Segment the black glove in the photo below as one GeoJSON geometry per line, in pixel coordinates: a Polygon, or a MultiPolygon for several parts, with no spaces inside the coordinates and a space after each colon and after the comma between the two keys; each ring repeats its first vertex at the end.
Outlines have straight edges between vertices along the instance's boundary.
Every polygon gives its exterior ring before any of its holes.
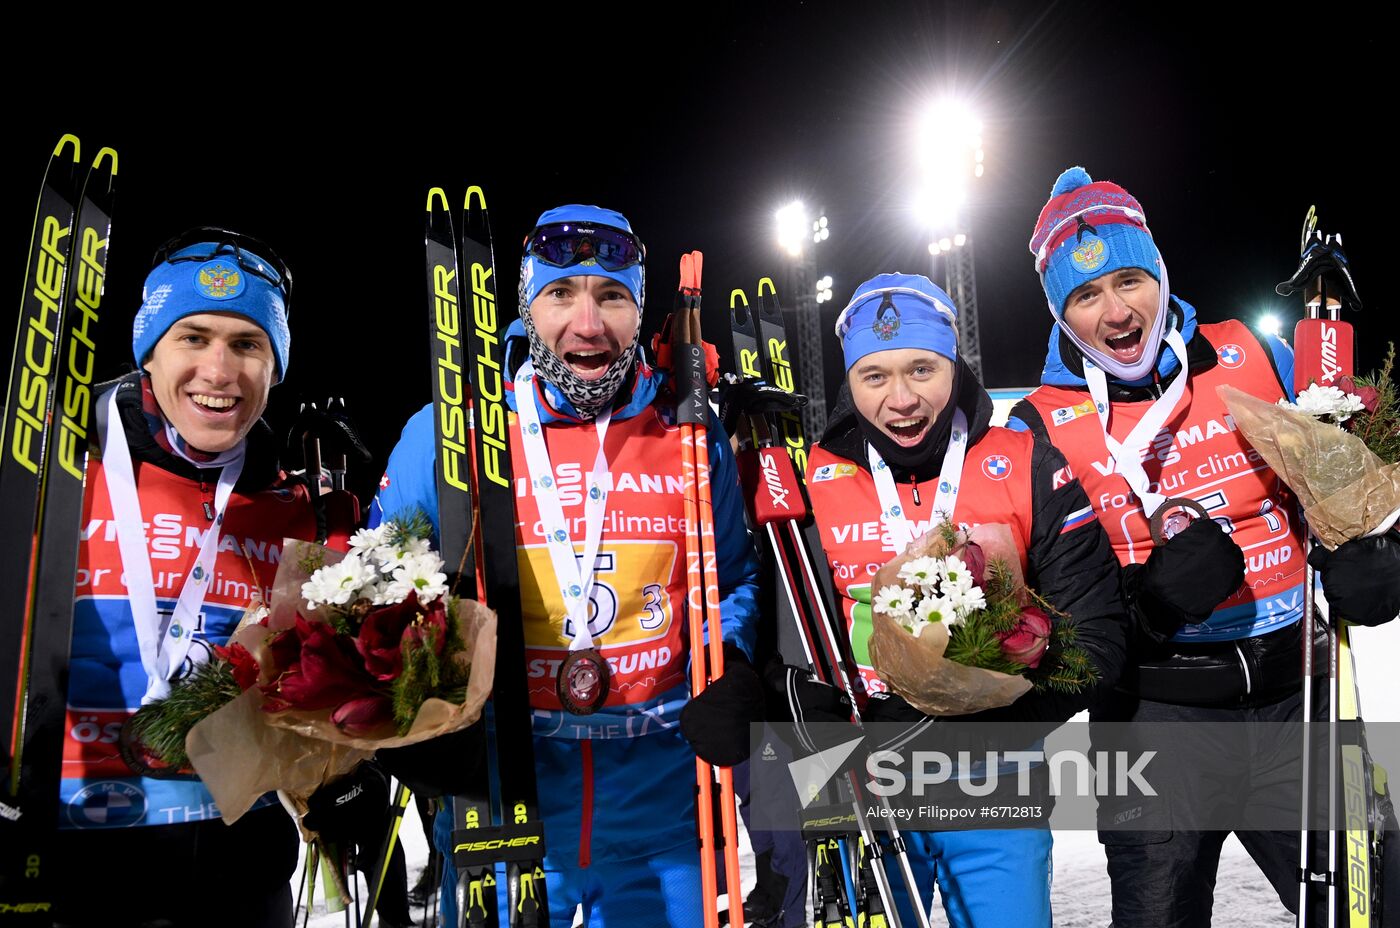
{"type": "Polygon", "coordinates": [[[379,749],[374,757],[381,766],[416,794],[426,797],[464,794],[474,783],[479,782],[486,755],[484,720],[479,720],[467,728],[404,747],[379,749]]]}
{"type": "Polygon", "coordinates": [[[1128,568],[1124,570],[1124,592],[1139,627],[1157,644],[1168,640],[1184,625],[1205,622],[1222,601],[1240,588],[1244,578],[1244,556],[1238,545],[1211,519],[1196,519],[1184,530],[1153,550],[1145,563],[1136,569],[1128,568]]]}
{"type": "Polygon", "coordinates": [[[1330,552],[1320,545],[1315,546],[1307,562],[1321,573],[1325,594],[1332,614],[1353,623],[1368,626],[1377,626],[1394,619],[1400,611],[1400,544],[1390,532],[1377,537],[1349,540],[1330,552]]]}
{"type": "Polygon", "coordinates": [[[797,410],[807,405],[809,399],[804,395],[785,391],[778,387],[765,383],[746,380],[734,381],[725,381],[720,395],[720,417],[727,434],[734,435],[739,417],[746,415],[761,415],[797,410]]]}
{"type": "Polygon", "coordinates": [[[764,697],[762,683],[745,654],[735,645],[727,642],[723,645],[725,666],[723,675],[692,698],[682,710],[680,717],[681,730],[699,757],[712,765],[730,767],[741,762],[750,755],[750,725],[763,721],[764,697]]]}
{"type": "Polygon", "coordinates": [[[898,750],[914,746],[909,744],[913,738],[926,732],[936,720],[910,705],[904,698],[893,692],[871,693],[862,717],[862,722],[871,733],[871,750],[898,750]],[[872,731],[869,726],[876,726],[872,731]]]}
{"type": "Polygon", "coordinates": [[[838,745],[859,734],[852,726],[852,708],[849,695],[844,689],[816,681],[810,671],[774,662],[765,673],[764,682],[768,698],[768,718],[776,733],[798,753],[804,755],[838,745]]]}
{"type": "Polygon", "coordinates": [[[373,762],[364,762],[349,774],[321,786],[308,799],[308,810],[302,821],[303,825],[328,842],[339,845],[368,845],[383,837],[389,800],[389,786],[385,775],[373,762]]]}

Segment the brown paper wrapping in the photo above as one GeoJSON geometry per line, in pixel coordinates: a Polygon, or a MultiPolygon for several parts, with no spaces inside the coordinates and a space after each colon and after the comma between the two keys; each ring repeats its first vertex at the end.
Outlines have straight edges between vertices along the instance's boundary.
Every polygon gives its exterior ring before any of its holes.
{"type": "MultiPolygon", "coordinates": [[[[1022,676],[962,665],[943,657],[950,639],[944,623],[929,623],[917,638],[892,617],[872,611],[873,627],[869,643],[872,665],[881,679],[919,711],[932,716],[957,716],[1010,704],[1031,688],[1031,683],[1022,676]]],[[[1018,586],[1024,585],[1019,555],[1008,526],[999,523],[975,526],[951,548],[936,528],[912,542],[905,552],[881,568],[872,581],[872,600],[883,586],[906,586],[898,580],[898,570],[914,557],[957,555],[969,539],[980,545],[989,563],[998,559],[1012,571],[1018,586]]]]}
{"type": "Polygon", "coordinates": [[[1225,385],[1216,388],[1237,426],[1258,453],[1299,498],[1312,531],[1329,551],[1346,541],[1364,536],[1383,526],[1400,508],[1400,462],[1386,466],[1356,435],[1299,411],[1287,409],[1225,385]]]}
{"type": "MultiPolygon", "coordinates": [[[[465,700],[461,705],[432,697],[424,702],[406,735],[396,736],[390,723],[381,737],[353,737],[343,732],[329,719],[334,710],[263,712],[263,693],[255,686],[193,727],[186,739],[186,748],[194,768],[211,792],[226,823],[234,822],[263,794],[274,789],[287,793],[299,811],[304,811],[304,800],[319,786],[347,772],[378,749],[408,745],[467,727],[479,718],[493,685],[496,644],[496,613],[477,601],[460,599],[455,612],[465,647],[459,656],[470,668],[465,700]]],[[[273,590],[271,613],[266,626],[255,621],[260,612],[251,608],[228,642],[244,645],[264,669],[259,684],[269,683],[272,675],[265,642],[275,633],[294,624],[298,611],[308,622],[326,621],[320,610],[306,610],[300,586],[318,567],[339,561],[344,555],[307,542],[287,538],[273,590]]]]}

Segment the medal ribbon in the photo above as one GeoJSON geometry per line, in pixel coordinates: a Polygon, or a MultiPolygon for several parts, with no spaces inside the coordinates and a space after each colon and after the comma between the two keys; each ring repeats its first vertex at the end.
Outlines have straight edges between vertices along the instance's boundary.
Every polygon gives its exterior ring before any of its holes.
{"type": "Polygon", "coordinates": [[[571,534],[564,516],[535,400],[535,368],[528,360],[518,371],[514,380],[518,422],[534,494],[547,540],[546,546],[564,602],[567,628],[572,625],[573,631],[569,651],[576,651],[594,647],[588,615],[611,477],[604,449],[604,441],[611,414],[611,408],[600,409],[594,420],[598,438],[598,452],[587,480],[584,551],[581,557],[575,554],[571,534]]]}
{"type": "MultiPolygon", "coordinates": [[[[902,553],[915,538],[914,525],[905,515],[891,470],[874,447],[867,443],[867,456],[882,511],[882,521],[886,530],[890,534],[897,555],[902,553]]],[[[949,443],[944,455],[933,505],[933,513],[941,513],[951,519],[955,504],[969,438],[966,416],[960,408],[954,412],[949,443]]]]}
{"type": "Polygon", "coordinates": [[[1169,385],[1121,443],[1109,433],[1110,406],[1105,373],[1088,358],[1084,358],[1084,374],[1102,429],[1105,443],[1114,463],[1115,472],[1122,476],[1143,505],[1144,515],[1150,518],[1165,500],[1164,495],[1150,491],[1150,481],[1143,467],[1142,454],[1155,437],[1182,397],[1189,378],[1186,347],[1180,333],[1173,327],[1166,332],[1165,341],[1179,360],[1179,370],[1169,385]]]}
{"type": "Polygon", "coordinates": [[[129,447],[117,405],[117,392],[114,388],[109,397],[104,442],[104,475],[117,527],[118,542],[140,655],[149,682],[142,704],[167,696],[170,691],[169,680],[185,661],[212,577],[224,513],[243,467],[245,445],[241,444],[233,456],[227,458],[218,478],[214,503],[215,513],[190,574],[185,578],[168,624],[163,622],[157,604],[145,529],[129,447]]]}

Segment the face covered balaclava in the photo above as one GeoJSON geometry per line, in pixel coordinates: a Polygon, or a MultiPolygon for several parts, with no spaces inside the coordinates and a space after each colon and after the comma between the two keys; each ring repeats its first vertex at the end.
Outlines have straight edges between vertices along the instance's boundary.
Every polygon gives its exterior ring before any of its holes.
{"type": "Polygon", "coordinates": [[[582,419],[591,420],[612,401],[633,371],[641,325],[600,378],[583,379],[541,340],[530,313],[530,304],[552,281],[571,276],[606,276],[628,288],[641,314],[645,293],[644,248],[625,217],[614,211],[590,205],[571,204],[544,212],[527,239],[520,272],[519,314],[527,333],[531,360],[540,376],[561,391],[582,419]]]}

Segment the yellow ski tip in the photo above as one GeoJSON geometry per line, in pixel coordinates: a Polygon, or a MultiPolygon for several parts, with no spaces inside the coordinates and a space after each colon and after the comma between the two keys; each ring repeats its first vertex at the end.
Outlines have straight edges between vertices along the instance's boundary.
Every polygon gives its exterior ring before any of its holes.
{"type": "Polygon", "coordinates": [[[740,304],[747,308],[749,304],[746,294],[742,288],[736,288],[731,292],[730,303],[731,310],[740,304]]]}
{"type": "Polygon", "coordinates": [[[109,173],[113,176],[117,176],[118,166],[118,156],[116,151],[109,147],[103,147],[99,151],[92,165],[93,169],[99,168],[102,164],[104,160],[110,160],[111,164],[109,173]]]}
{"type": "Polygon", "coordinates": [[[486,203],[483,190],[480,186],[472,185],[467,188],[464,203],[464,209],[471,209],[473,196],[474,194],[478,201],[480,210],[486,210],[486,203]]]}
{"type": "Polygon", "coordinates": [[[441,206],[444,210],[448,209],[448,202],[444,188],[440,187],[431,187],[428,193],[427,204],[427,211],[431,213],[433,209],[433,204],[435,197],[441,201],[441,206]]]}
{"type": "Polygon", "coordinates": [[[763,297],[765,284],[769,293],[776,295],[776,289],[773,280],[769,277],[762,277],[758,283],[758,295],[763,297]]]}
{"type": "Polygon", "coordinates": [[[73,163],[78,163],[80,160],[80,141],[78,137],[72,134],[64,133],[54,148],[53,155],[57,156],[61,155],[65,147],[71,144],[73,149],[72,156],[73,163]]]}

